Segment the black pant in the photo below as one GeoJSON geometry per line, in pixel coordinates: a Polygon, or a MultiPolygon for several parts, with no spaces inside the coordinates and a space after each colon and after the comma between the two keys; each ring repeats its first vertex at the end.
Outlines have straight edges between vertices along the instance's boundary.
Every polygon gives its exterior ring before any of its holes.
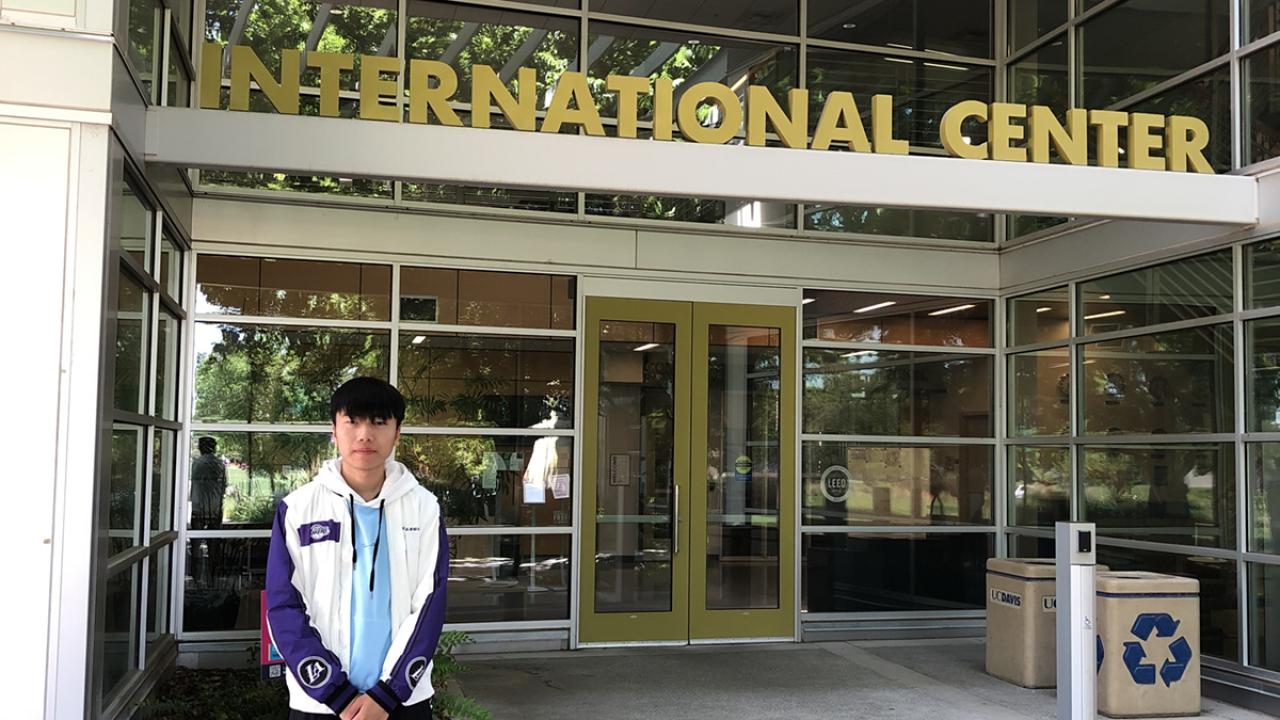
{"type": "MultiPolygon", "coordinates": [[[[431,720],[432,716],[431,701],[428,700],[411,706],[402,706],[389,715],[389,720],[431,720]]],[[[290,709],[289,720],[332,720],[336,715],[327,715],[308,713],[290,709]]]]}

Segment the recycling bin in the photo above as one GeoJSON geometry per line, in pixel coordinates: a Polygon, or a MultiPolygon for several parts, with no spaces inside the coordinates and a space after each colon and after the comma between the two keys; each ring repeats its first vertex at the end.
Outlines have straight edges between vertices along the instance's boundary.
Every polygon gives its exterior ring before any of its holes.
{"type": "Polygon", "coordinates": [[[986,584],[987,627],[986,632],[986,671],[993,676],[1027,688],[1050,688],[1056,685],[1055,635],[1056,631],[1055,564],[1053,559],[1012,559],[990,558],[987,563],[986,584]]]}
{"type": "Polygon", "coordinates": [[[1099,572],[1096,578],[1097,603],[1096,612],[1099,643],[1097,705],[1098,711],[1110,717],[1196,716],[1201,710],[1199,580],[1149,572],[1121,572],[1099,572]]]}

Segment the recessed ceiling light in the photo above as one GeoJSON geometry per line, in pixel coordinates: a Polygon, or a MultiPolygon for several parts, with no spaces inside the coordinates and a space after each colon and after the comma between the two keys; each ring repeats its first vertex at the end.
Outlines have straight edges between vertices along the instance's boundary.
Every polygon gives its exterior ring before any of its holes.
{"type": "Polygon", "coordinates": [[[842,24],[842,29],[854,29],[857,27],[857,23],[851,22],[842,24]]]}
{"type": "Polygon", "coordinates": [[[1099,296],[1100,301],[1101,300],[1110,300],[1112,296],[1109,294],[1104,294],[1099,296]]]}
{"type": "Polygon", "coordinates": [[[802,304],[805,305],[812,303],[816,301],[816,298],[805,298],[802,300],[802,304]]]}
{"type": "Polygon", "coordinates": [[[957,306],[934,311],[927,314],[930,316],[938,316],[969,309],[976,307],[976,304],[964,304],[957,306]]]}
{"type": "Polygon", "coordinates": [[[1035,312],[1038,313],[1042,313],[1047,312],[1053,310],[1051,309],[1053,308],[1045,306],[1047,307],[1042,307],[1036,308],[1035,312]]]}
{"type": "Polygon", "coordinates": [[[891,306],[896,304],[896,301],[887,301],[867,306],[854,310],[855,313],[863,313],[891,306]]]}
{"type": "Polygon", "coordinates": [[[413,337],[412,344],[417,345],[423,343],[427,337],[421,335],[413,337]]]}
{"type": "Polygon", "coordinates": [[[641,352],[653,349],[659,347],[659,343],[651,343],[653,342],[634,347],[632,351],[641,352]]]}
{"type": "Polygon", "coordinates": [[[1114,311],[1104,312],[1084,316],[1083,320],[1091,320],[1117,316],[1126,314],[1126,310],[1118,310],[1114,311]]]}

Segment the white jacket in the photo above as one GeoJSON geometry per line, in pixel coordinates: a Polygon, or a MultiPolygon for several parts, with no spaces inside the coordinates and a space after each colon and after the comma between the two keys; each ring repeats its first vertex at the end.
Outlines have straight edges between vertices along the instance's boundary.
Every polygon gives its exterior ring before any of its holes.
{"type": "Polygon", "coordinates": [[[290,668],[287,679],[291,708],[308,713],[339,714],[360,692],[347,680],[350,647],[352,570],[354,565],[352,530],[353,503],[382,508],[390,570],[392,642],[382,669],[380,682],[367,693],[389,712],[403,704],[419,704],[434,695],[430,678],[434,651],[444,623],[448,569],[448,542],[437,497],[421,486],[403,464],[388,460],[384,484],[378,496],[366,503],[341,479],[339,459],[327,461],[315,479],[283,498],[277,510],[271,538],[266,580],[268,624],[272,639],[290,668]]]}

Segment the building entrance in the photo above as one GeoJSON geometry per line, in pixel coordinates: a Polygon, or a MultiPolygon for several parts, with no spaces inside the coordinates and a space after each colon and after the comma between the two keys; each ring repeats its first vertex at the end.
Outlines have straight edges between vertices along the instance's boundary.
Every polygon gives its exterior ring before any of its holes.
{"type": "Polygon", "coordinates": [[[795,625],[795,506],[796,310],[791,307],[590,298],[586,300],[580,615],[580,644],[680,642],[793,637],[795,625]]]}

